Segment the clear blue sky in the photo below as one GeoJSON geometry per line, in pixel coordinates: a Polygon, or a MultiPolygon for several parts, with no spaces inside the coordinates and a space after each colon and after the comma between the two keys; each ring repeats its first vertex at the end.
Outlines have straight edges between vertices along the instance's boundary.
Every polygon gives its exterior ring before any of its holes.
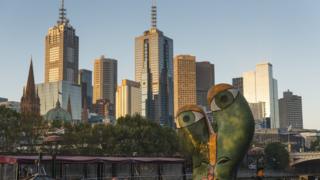
{"type": "MultiPolygon", "coordinates": [[[[158,27],[168,36],[174,39],[174,54],[191,54],[197,56],[197,60],[208,60],[216,65],[216,82],[230,82],[233,77],[240,76],[244,71],[253,70],[256,64],[265,61],[272,62],[274,69],[274,77],[279,81],[279,98],[284,90],[289,89],[303,97],[304,123],[306,128],[320,129],[320,119],[317,114],[320,97],[320,82],[320,1],[312,0],[196,0],[158,0],[158,27]]],[[[119,72],[118,77],[119,81],[124,78],[134,79],[134,38],[150,27],[150,12],[151,0],[66,0],[65,5],[67,9],[67,16],[80,39],[80,68],[93,69],[93,59],[103,54],[109,57],[118,59],[119,72]]],[[[36,81],[38,84],[44,80],[44,39],[48,29],[56,23],[58,16],[59,0],[0,0],[0,97],[6,97],[12,100],[19,100],[22,94],[22,87],[26,82],[30,57],[33,56],[36,81]]]]}

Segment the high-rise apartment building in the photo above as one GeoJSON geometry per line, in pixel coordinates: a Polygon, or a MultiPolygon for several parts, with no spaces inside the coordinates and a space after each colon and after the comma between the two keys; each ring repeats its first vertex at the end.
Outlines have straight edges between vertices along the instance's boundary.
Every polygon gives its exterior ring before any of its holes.
{"type": "Polygon", "coordinates": [[[238,78],[233,78],[232,80],[232,84],[235,89],[238,89],[241,94],[243,94],[243,78],[241,77],[236,77],[238,78]]]}
{"type": "Polygon", "coordinates": [[[23,96],[22,96],[20,105],[21,113],[29,114],[40,115],[40,99],[38,95],[38,90],[37,90],[35,85],[33,67],[32,61],[31,59],[28,78],[26,86],[23,90],[23,96]]]}
{"type": "Polygon", "coordinates": [[[64,7],[64,1],[62,0],[60,11],[59,15],[60,15],[59,19],[57,23],[54,27],[50,28],[46,36],[45,41],[45,82],[54,82],[63,80],[75,83],[78,83],[79,56],[79,39],[75,32],[75,29],[70,25],[69,21],[66,17],[66,10],[64,7]]]}
{"type": "Polygon", "coordinates": [[[116,118],[123,117],[127,115],[131,115],[140,114],[141,112],[141,92],[140,83],[134,81],[126,80],[122,80],[122,82],[120,86],[118,86],[116,96],[116,118]]]}
{"type": "Polygon", "coordinates": [[[157,9],[155,3],[152,6],[152,25],[150,29],[144,32],[142,36],[135,38],[135,81],[141,83],[141,88],[142,98],[141,103],[142,115],[163,125],[173,126],[173,76],[172,72],[173,68],[173,40],[165,36],[157,27],[157,9]]]}
{"type": "Polygon", "coordinates": [[[85,105],[85,102],[88,109],[92,110],[92,98],[93,94],[92,79],[92,71],[84,69],[81,69],[79,72],[79,83],[81,87],[82,99],[82,109],[85,105]],[[83,100],[86,99],[85,101],[83,100]]]}
{"type": "Polygon", "coordinates": [[[283,98],[279,99],[279,104],[280,124],[280,128],[287,128],[291,125],[292,128],[297,129],[303,129],[303,120],[302,101],[302,97],[300,96],[294,95],[291,91],[287,91],[283,93],[283,98]]]}
{"type": "Polygon", "coordinates": [[[243,73],[243,93],[246,99],[250,103],[264,103],[265,105],[264,109],[265,115],[264,119],[270,118],[271,128],[279,128],[280,126],[279,118],[278,95],[277,80],[273,78],[272,64],[268,63],[262,63],[256,65],[255,71],[251,71],[243,73]]]}
{"type": "Polygon", "coordinates": [[[205,61],[203,62],[196,62],[196,88],[197,100],[197,104],[207,108],[208,111],[209,109],[209,107],[207,101],[207,95],[208,91],[215,83],[215,73],[214,64],[210,64],[212,63],[205,61]]]}
{"type": "Polygon", "coordinates": [[[117,60],[108,58],[106,58],[102,56],[94,61],[94,79],[93,100],[94,105],[98,100],[105,99],[109,100],[110,103],[114,105],[115,103],[115,97],[117,86],[117,60]]]}
{"type": "Polygon", "coordinates": [[[174,58],[174,110],[175,116],[176,116],[179,109],[180,108],[186,105],[192,104],[196,104],[197,103],[196,80],[196,60],[195,56],[185,55],[179,55],[174,58]]]}

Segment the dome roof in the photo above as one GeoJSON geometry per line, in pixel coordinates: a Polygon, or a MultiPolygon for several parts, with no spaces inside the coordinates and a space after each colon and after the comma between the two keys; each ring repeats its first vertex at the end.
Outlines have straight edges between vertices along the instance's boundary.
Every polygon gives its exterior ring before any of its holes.
{"type": "Polygon", "coordinates": [[[45,120],[50,121],[60,120],[61,121],[72,121],[72,117],[71,114],[62,108],[61,108],[59,100],[58,100],[56,104],[56,107],[48,111],[45,116],[45,120]]]}

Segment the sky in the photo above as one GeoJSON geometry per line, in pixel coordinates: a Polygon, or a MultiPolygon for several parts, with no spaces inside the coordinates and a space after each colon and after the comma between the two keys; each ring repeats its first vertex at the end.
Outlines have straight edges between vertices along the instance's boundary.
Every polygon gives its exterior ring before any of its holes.
{"type": "MultiPolygon", "coordinates": [[[[279,99],[285,90],[289,89],[295,94],[303,96],[304,128],[320,129],[320,120],[318,112],[320,96],[320,85],[319,81],[320,73],[320,1],[311,0],[201,0],[158,0],[158,28],[174,41],[174,54],[190,54],[196,56],[198,61],[209,61],[215,64],[216,76],[216,83],[226,82],[231,83],[231,78],[240,76],[245,71],[254,70],[256,64],[267,61],[273,64],[273,75],[278,81],[279,99]]],[[[134,38],[140,35],[146,30],[150,28],[150,12],[151,0],[65,0],[65,6],[67,10],[67,16],[80,39],[80,52],[79,56],[80,68],[93,69],[93,60],[103,55],[118,60],[118,81],[125,79],[134,79],[134,38]]],[[[0,0],[0,96],[19,101],[22,95],[22,90],[27,80],[28,69],[31,55],[33,59],[36,83],[44,82],[44,40],[49,28],[56,24],[58,18],[59,0],[0,0]]]]}

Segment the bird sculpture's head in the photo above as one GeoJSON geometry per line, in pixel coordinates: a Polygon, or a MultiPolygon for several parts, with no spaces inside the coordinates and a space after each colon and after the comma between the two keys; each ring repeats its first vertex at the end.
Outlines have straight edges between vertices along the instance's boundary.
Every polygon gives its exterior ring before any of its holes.
{"type": "Polygon", "coordinates": [[[249,106],[247,102],[241,93],[236,89],[232,86],[228,84],[219,84],[212,87],[208,92],[208,102],[213,115],[215,131],[217,135],[217,160],[214,171],[215,177],[216,180],[230,180],[235,179],[237,170],[239,164],[242,160],[246,153],[250,145],[253,136],[254,130],[254,120],[249,106]]]}
{"type": "Polygon", "coordinates": [[[196,105],[187,105],[179,109],[177,113],[176,119],[177,131],[181,138],[181,140],[186,148],[188,152],[192,154],[193,168],[193,179],[202,179],[207,177],[208,171],[212,169],[210,155],[210,150],[209,143],[212,138],[213,131],[209,121],[203,109],[196,105]]]}
{"type": "Polygon", "coordinates": [[[202,108],[201,108],[196,105],[186,105],[179,109],[177,113],[176,119],[176,123],[178,130],[182,132],[187,136],[188,136],[193,146],[196,146],[200,144],[204,144],[208,143],[212,129],[210,124],[205,113],[202,108]]]}

